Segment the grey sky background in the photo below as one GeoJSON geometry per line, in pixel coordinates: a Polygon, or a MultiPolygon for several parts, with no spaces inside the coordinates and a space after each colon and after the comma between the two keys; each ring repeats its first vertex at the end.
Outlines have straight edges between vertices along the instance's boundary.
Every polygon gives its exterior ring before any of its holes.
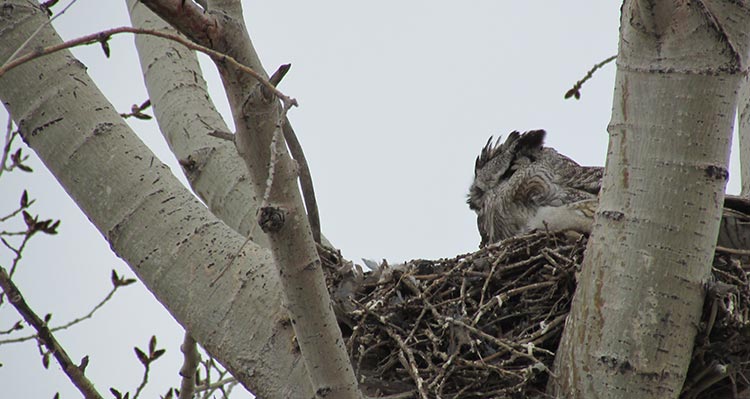
{"type": "MultiPolygon", "coordinates": [[[[315,183],[324,234],[350,259],[368,258],[396,262],[417,258],[450,257],[475,250],[479,241],[474,214],[466,207],[465,196],[473,175],[474,159],[490,135],[505,135],[512,130],[547,129],[547,143],[582,164],[603,165],[606,153],[615,65],[609,64],[584,86],[581,100],[564,100],[562,95],[596,63],[617,52],[619,3],[596,1],[389,1],[371,2],[290,0],[286,1],[244,1],[246,21],[259,54],[269,72],[290,61],[293,67],[279,88],[301,103],[289,115],[308,156],[315,183]]],[[[85,313],[107,293],[111,268],[126,276],[134,276],[36,158],[32,155],[33,174],[11,173],[0,180],[0,215],[15,209],[23,188],[38,200],[31,213],[62,220],[59,235],[34,238],[28,248],[14,280],[39,314],[53,313],[53,326],[85,313]]],[[[154,398],[179,384],[181,328],[140,284],[124,288],[96,318],[57,335],[74,359],[90,355],[87,374],[107,398],[109,387],[134,392],[143,370],[131,347],[144,347],[153,333],[168,353],[154,364],[149,386],[141,398],[154,398]]],[[[0,397],[14,398],[50,398],[58,391],[63,399],[80,397],[55,362],[44,371],[34,342],[0,346],[0,397]]],[[[111,40],[112,58],[106,59],[98,45],[73,50],[117,109],[124,113],[147,98],[131,35],[122,35],[111,40]]],[[[124,1],[81,0],[53,24],[65,40],[129,23],[124,1]]],[[[129,121],[136,132],[184,182],[182,173],[153,122],[129,121]]],[[[210,62],[203,63],[214,101],[231,124],[218,78],[210,62]]],[[[11,326],[19,317],[8,304],[0,308],[0,331],[11,326]]],[[[739,165],[734,154],[728,193],[739,192],[739,165]]],[[[0,248],[0,264],[7,267],[11,255],[0,248]]],[[[7,115],[0,115],[0,126],[5,126],[7,115]]]]}

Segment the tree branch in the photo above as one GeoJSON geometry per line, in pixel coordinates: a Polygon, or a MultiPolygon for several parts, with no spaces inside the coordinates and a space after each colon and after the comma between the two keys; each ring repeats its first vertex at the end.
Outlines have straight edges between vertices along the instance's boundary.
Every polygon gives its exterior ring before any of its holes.
{"type": "Polygon", "coordinates": [[[197,350],[197,343],[190,335],[188,331],[185,331],[183,343],[181,346],[181,350],[183,354],[183,365],[179,373],[182,378],[181,379],[180,392],[179,399],[192,399],[195,391],[196,382],[195,379],[197,369],[200,362],[200,357],[197,350]]]}
{"type": "Polygon", "coordinates": [[[270,82],[265,77],[254,70],[244,65],[231,56],[198,44],[189,41],[180,36],[152,30],[129,27],[118,27],[92,34],[51,46],[33,50],[11,60],[0,68],[0,76],[20,65],[43,56],[74,47],[98,43],[105,45],[112,36],[123,33],[140,34],[149,35],[171,40],[181,44],[189,49],[201,52],[212,57],[215,62],[223,63],[225,62],[256,79],[265,89],[273,93],[286,105],[290,107],[299,105],[295,99],[287,96],[281,92],[270,82]]]}
{"type": "MultiPolygon", "coordinates": [[[[224,84],[235,121],[236,131],[235,143],[255,184],[256,196],[268,199],[269,206],[262,207],[259,215],[261,226],[269,237],[275,263],[278,268],[293,326],[315,391],[319,395],[356,398],[360,396],[355,377],[338,328],[323,275],[315,244],[297,186],[297,172],[288,155],[285,146],[276,139],[277,133],[283,130],[285,111],[292,105],[286,101],[280,108],[278,102],[263,94],[264,88],[234,68],[214,59],[224,84]]],[[[245,27],[239,2],[209,1],[208,8],[213,24],[204,25],[210,35],[212,47],[260,70],[261,66],[245,27]]],[[[147,1],[143,3],[189,37],[189,27],[174,13],[160,13],[160,7],[171,2],[147,1]]]]}
{"type": "Polygon", "coordinates": [[[5,269],[0,266],[0,286],[11,304],[12,304],[27,323],[37,330],[39,340],[51,351],[65,373],[78,390],[88,399],[102,399],[102,397],[96,390],[91,382],[84,374],[83,370],[85,366],[80,367],[74,364],[64,349],[55,338],[48,328],[46,324],[28,305],[25,301],[18,287],[13,283],[5,269]]]}
{"type": "MultiPolygon", "coordinates": [[[[226,277],[211,287],[210,282],[228,262],[228,256],[238,251],[244,239],[220,221],[181,184],[123,121],[86,73],[84,67],[66,50],[14,69],[0,80],[0,97],[16,122],[24,120],[20,127],[22,136],[109,243],[113,251],[127,263],[145,285],[206,350],[222,362],[248,389],[265,398],[310,397],[313,393],[304,365],[294,348],[291,327],[281,319],[281,287],[269,252],[249,243],[226,277]],[[100,190],[108,195],[92,196],[90,190],[100,190]]],[[[22,40],[47,19],[46,14],[25,0],[9,0],[10,7],[0,17],[0,59],[5,59],[22,40]]],[[[49,44],[61,43],[60,39],[50,26],[39,35],[49,44]]]]}

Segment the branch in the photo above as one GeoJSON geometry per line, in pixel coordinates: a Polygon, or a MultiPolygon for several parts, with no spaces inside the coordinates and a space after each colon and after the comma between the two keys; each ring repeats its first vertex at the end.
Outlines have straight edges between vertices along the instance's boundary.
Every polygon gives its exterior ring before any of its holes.
{"type": "MultiPolygon", "coordinates": [[[[135,283],[136,279],[128,279],[119,277],[114,269],[112,271],[112,275],[111,279],[113,284],[112,290],[97,304],[87,314],[72,320],[62,325],[50,329],[51,332],[55,332],[69,328],[85,320],[92,318],[96,311],[103,307],[114,295],[119,288],[125,286],[135,283]]],[[[39,335],[31,335],[23,337],[1,340],[0,339],[0,344],[17,343],[26,341],[37,338],[39,335]]]]}
{"type": "MultiPolygon", "coordinates": [[[[277,101],[270,101],[256,82],[217,62],[228,97],[237,130],[235,143],[246,164],[255,186],[257,196],[264,199],[258,221],[270,240],[275,265],[278,269],[292,324],[315,395],[342,398],[360,398],[361,394],[335,318],[317,250],[300,193],[297,189],[298,171],[278,137],[283,134],[284,117],[291,104],[283,103],[281,110],[277,101]]],[[[217,15],[212,47],[220,49],[249,64],[261,66],[243,23],[240,1],[217,2],[208,2],[211,15],[217,15]]],[[[180,29],[178,24],[158,12],[161,16],[180,29]]]]}
{"type": "MultiPolygon", "coordinates": [[[[68,5],[64,7],[61,11],[42,24],[19,46],[16,49],[1,67],[5,67],[10,61],[14,60],[17,55],[38,35],[40,31],[50,24],[56,19],[64,14],[77,0],[72,0],[68,5]]],[[[40,6],[45,9],[50,16],[51,12],[50,8],[57,2],[49,1],[42,4],[40,6]]]]}
{"type": "Polygon", "coordinates": [[[298,106],[297,100],[287,96],[281,92],[258,72],[242,64],[234,58],[230,56],[195,43],[176,35],[152,30],[128,27],[118,27],[92,34],[51,46],[33,50],[8,62],[0,68],[0,76],[20,65],[43,56],[67,49],[79,46],[100,43],[107,55],[109,51],[108,40],[115,35],[125,33],[150,35],[174,41],[192,50],[201,52],[213,58],[214,62],[220,63],[227,62],[241,71],[248,74],[257,80],[264,88],[278,97],[287,107],[298,106]]]}
{"type": "Polygon", "coordinates": [[[12,281],[4,268],[0,266],[0,286],[3,290],[9,301],[29,324],[37,330],[40,341],[51,351],[65,373],[86,399],[102,399],[102,397],[96,390],[93,385],[84,374],[85,362],[80,367],[74,364],[64,349],[55,338],[46,325],[27,304],[18,288],[12,281]]]}
{"type": "Polygon", "coordinates": [[[205,8],[198,7],[193,1],[179,0],[138,0],[145,6],[176,29],[195,42],[203,45],[207,47],[214,47],[210,44],[217,42],[215,36],[220,35],[217,31],[219,27],[215,20],[206,12],[205,8]]]}
{"type": "Polygon", "coordinates": [[[308,219],[315,242],[321,245],[321,231],[319,214],[311,173],[301,145],[288,119],[285,116],[283,126],[283,132],[286,143],[293,158],[299,165],[299,178],[306,209],[308,219]]]}
{"type": "Polygon", "coordinates": [[[142,112],[150,107],[151,107],[151,103],[150,99],[146,99],[143,103],[139,105],[134,103],[131,107],[131,113],[120,113],[120,116],[126,119],[132,117],[143,120],[149,120],[153,118],[149,115],[142,112]]]}
{"type": "Polygon", "coordinates": [[[156,349],[157,340],[155,336],[152,336],[149,342],[148,349],[148,355],[142,350],[137,347],[134,347],[134,351],[138,359],[144,367],[144,373],[141,382],[137,388],[135,393],[132,399],[137,399],[140,394],[147,384],[150,371],[150,365],[165,353],[165,349],[156,349]]]}
{"type": "Polygon", "coordinates": [[[592,77],[595,71],[596,71],[617,58],[617,55],[612,55],[614,56],[609,57],[601,62],[594,65],[586,74],[582,79],[576,82],[572,88],[565,93],[564,98],[567,99],[573,97],[576,99],[580,99],[580,90],[582,87],[582,85],[592,77]]]}
{"type": "Polygon", "coordinates": [[[192,399],[194,395],[196,383],[195,379],[198,366],[200,363],[200,355],[198,354],[196,341],[191,337],[188,331],[185,331],[183,345],[182,343],[181,350],[183,353],[183,365],[179,373],[181,377],[181,382],[179,399],[192,399]]]}
{"type": "Polygon", "coordinates": [[[6,163],[8,158],[10,154],[11,146],[14,139],[18,134],[17,131],[13,131],[13,119],[9,117],[8,120],[2,154],[0,157],[0,177],[5,170],[11,170],[8,168],[6,168],[6,163]]]}

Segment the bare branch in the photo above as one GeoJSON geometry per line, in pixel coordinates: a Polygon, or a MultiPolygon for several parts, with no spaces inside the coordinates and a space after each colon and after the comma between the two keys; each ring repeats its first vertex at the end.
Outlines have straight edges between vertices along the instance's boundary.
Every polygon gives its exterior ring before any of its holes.
{"type": "Polygon", "coordinates": [[[119,27],[92,34],[51,46],[33,50],[8,62],[0,68],[0,76],[18,66],[42,56],[78,46],[99,43],[106,43],[114,35],[125,33],[150,35],[175,41],[192,50],[201,52],[212,57],[215,62],[227,62],[241,71],[250,75],[258,81],[263,87],[279,97],[287,107],[298,106],[297,100],[287,96],[278,90],[258,72],[242,64],[233,57],[192,42],[180,36],[152,30],[128,27],[119,27]]]}
{"type": "MultiPolygon", "coordinates": [[[[5,62],[2,66],[4,68],[9,62],[13,61],[18,54],[37,36],[39,32],[47,26],[51,24],[55,19],[63,15],[77,0],[73,0],[58,13],[54,16],[41,25],[15,50],[5,62]]],[[[50,8],[58,1],[49,1],[42,4],[41,3],[41,7],[47,10],[47,12],[51,14],[50,8]]]]}
{"type": "Polygon", "coordinates": [[[284,117],[283,131],[285,140],[292,156],[299,166],[299,176],[300,184],[309,222],[315,243],[321,244],[321,234],[320,220],[311,173],[301,145],[288,119],[284,117]]]}
{"type": "Polygon", "coordinates": [[[142,112],[150,107],[151,107],[151,103],[150,99],[148,99],[139,105],[134,103],[131,107],[131,113],[120,113],[120,116],[126,119],[130,117],[134,117],[138,119],[145,120],[149,120],[153,118],[149,115],[142,112]]]}
{"type": "Polygon", "coordinates": [[[6,164],[8,157],[10,153],[12,142],[16,135],[13,130],[13,120],[9,116],[8,120],[2,154],[0,157],[0,177],[6,169],[6,164]]]}
{"type": "Polygon", "coordinates": [[[144,367],[144,373],[141,382],[137,388],[135,393],[132,399],[137,399],[140,394],[147,384],[150,371],[150,365],[165,353],[165,349],[157,349],[156,346],[157,341],[156,336],[152,336],[149,342],[147,353],[136,346],[134,349],[136,356],[140,362],[144,367]]]}
{"type": "Polygon", "coordinates": [[[586,74],[582,79],[576,82],[572,88],[565,93],[564,98],[567,99],[573,97],[576,99],[580,99],[580,90],[582,87],[582,85],[592,77],[595,71],[596,71],[617,58],[617,55],[612,55],[614,56],[609,57],[601,62],[594,65],[586,74]]]}
{"type": "MultiPolygon", "coordinates": [[[[119,288],[129,285],[135,282],[135,279],[113,278],[113,287],[107,295],[86,314],[76,318],[62,325],[50,329],[51,332],[55,332],[69,328],[84,321],[93,317],[95,313],[105,305],[114,295],[119,288]]],[[[0,340],[0,344],[17,343],[39,338],[37,334],[27,336],[2,340],[0,340]]],[[[116,278],[116,274],[113,269],[113,274],[116,278]]]]}
{"type": "Polygon", "coordinates": [[[181,347],[181,350],[183,354],[183,365],[179,373],[181,377],[181,382],[179,399],[192,399],[194,395],[196,383],[195,379],[198,366],[200,363],[200,356],[197,350],[197,344],[188,331],[185,331],[183,343],[181,347]]]}
{"type": "Polygon", "coordinates": [[[96,390],[91,382],[84,374],[82,367],[75,365],[64,349],[55,338],[44,322],[27,304],[17,286],[14,284],[4,268],[0,266],[0,286],[3,290],[9,301],[29,324],[37,330],[39,339],[52,353],[65,373],[80,392],[88,399],[101,399],[102,397],[96,390]]]}

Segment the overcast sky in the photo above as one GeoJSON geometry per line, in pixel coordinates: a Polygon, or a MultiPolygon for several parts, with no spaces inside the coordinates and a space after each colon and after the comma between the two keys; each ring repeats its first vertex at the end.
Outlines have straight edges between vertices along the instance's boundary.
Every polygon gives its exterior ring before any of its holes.
{"type": "MultiPolygon", "coordinates": [[[[596,63],[616,53],[620,4],[600,1],[385,1],[373,2],[288,0],[284,1],[244,1],[246,19],[252,38],[268,71],[290,61],[293,67],[279,88],[301,103],[289,115],[307,154],[314,179],[324,233],[349,259],[372,258],[396,262],[410,259],[450,257],[475,250],[479,241],[474,216],[464,201],[473,175],[474,159],[490,135],[505,135],[512,130],[547,129],[547,144],[585,165],[604,165],[615,69],[614,63],[603,68],[583,88],[581,100],[564,100],[562,95],[596,63]]],[[[33,174],[12,173],[0,179],[0,216],[16,207],[23,188],[38,200],[31,213],[62,219],[59,236],[34,238],[14,279],[39,314],[53,313],[53,326],[86,312],[110,290],[109,275],[112,268],[129,277],[134,276],[36,158],[32,155],[33,174]]],[[[153,333],[168,353],[154,365],[150,385],[142,398],[153,398],[179,383],[181,329],[140,283],[126,288],[94,319],[58,335],[74,360],[90,355],[87,373],[105,396],[110,386],[133,391],[140,380],[141,367],[132,352],[133,345],[144,347],[153,333]]],[[[131,35],[111,40],[112,58],[106,59],[98,45],[73,50],[117,109],[124,112],[147,98],[131,35]]],[[[44,371],[34,343],[0,345],[0,385],[3,398],[51,398],[58,390],[64,398],[80,397],[56,364],[44,371]]],[[[66,39],[129,23],[124,1],[81,0],[53,24],[66,39]]],[[[153,122],[129,121],[138,134],[184,182],[182,173],[153,122]]],[[[209,62],[203,64],[216,106],[230,119],[217,76],[209,62]]],[[[8,304],[0,308],[0,331],[7,328],[20,318],[8,304]]],[[[728,192],[739,192],[738,163],[734,155],[728,192]]],[[[0,264],[7,267],[10,254],[0,248],[0,264]]],[[[8,115],[0,115],[0,126],[4,126],[8,115]]]]}

